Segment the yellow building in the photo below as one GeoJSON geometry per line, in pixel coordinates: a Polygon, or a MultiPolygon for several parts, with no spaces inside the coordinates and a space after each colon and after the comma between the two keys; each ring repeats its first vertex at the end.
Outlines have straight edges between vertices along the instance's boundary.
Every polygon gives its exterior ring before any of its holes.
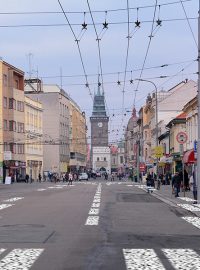
{"type": "Polygon", "coordinates": [[[25,176],[25,169],[26,165],[25,160],[25,152],[24,145],[25,141],[24,128],[24,123],[25,119],[24,114],[24,72],[9,64],[1,60],[0,63],[0,77],[1,75],[0,84],[0,116],[1,120],[0,133],[0,181],[1,183],[6,176],[12,176],[12,180],[18,180],[25,176]]]}
{"type": "Polygon", "coordinates": [[[70,109],[69,107],[70,113],[70,130],[69,128],[70,136],[70,170],[73,171],[81,171],[85,169],[86,167],[87,155],[86,134],[86,122],[85,113],[81,111],[77,104],[71,100],[70,101],[70,109]]]}
{"type": "Polygon", "coordinates": [[[29,96],[25,96],[25,121],[26,143],[25,149],[26,159],[26,173],[29,174],[30,178],[37,181],[39,173],[43,174],[43,146],[42,142],[43,138],[42,115],[43,111],[41,103],[28,97],[29,96]]]}

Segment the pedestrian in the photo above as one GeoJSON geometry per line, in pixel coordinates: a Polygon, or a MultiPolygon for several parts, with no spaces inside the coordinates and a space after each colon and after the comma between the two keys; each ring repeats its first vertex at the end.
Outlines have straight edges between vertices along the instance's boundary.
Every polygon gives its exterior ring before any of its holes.
{"type": "Polygon", "coordinates": [[[63,178],[63,182],[66,181],[64,182],[68,182],[69,178],[69,175],[67,171],[65,174],[65,177],[63,178]]]}
{"type": "Polygon", "coordinates": [[[177,172],[176,172],[172,179],[172,189],[174,189],[175,193],[175,197],[179,197],[180,188],[182,183],[182,181],[179,173],[177,172]]]}
{"type": "Polygon", "coordinates": [[[28,183],[29,181],[29,175],[27,173],[25,177],[25,182],[28,183]]]}
{"type": "Polygon", "coordinates": [[[69,174],[69,180],[68,185],[72,185],[73,181],[73,176],[71,172],[69,174]]]}
{"type": "Polygon", "coordinates": [[[152,189],[154,186],[154,181],[153,177],[149,172],[146,179],[146,182],[148,194],[151,189],[151,194],[153,192],[152,189]]]}
{"type": "Polygon", "coordinates": [[[196,182],[195,172],[193,172],[189,179],[189,184],[193,193],[194,200],[193,204],[197,204],[197,180],[196,182]]]}
{"type": "Polygon", "coordinates": [[[111,181],[112,181],[116,180],[114,179],[115,177],[114,176],[114,172],[112,172],[111,177],[111,181]]]}
{"type": "Polygon", "coordinates": [[[39,183],[41,183],[42,178],[40,172],[38,176],[39,183]]]}
{"type": "Polygon", "coordinates": [[[185,191],[190,191],[189,178],[188,173],[185,169],[184,172],[184,187],[185,191]]]}

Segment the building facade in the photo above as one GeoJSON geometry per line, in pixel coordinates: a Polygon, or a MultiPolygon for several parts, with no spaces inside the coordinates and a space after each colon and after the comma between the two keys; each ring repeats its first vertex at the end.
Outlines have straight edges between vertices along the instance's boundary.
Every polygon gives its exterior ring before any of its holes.
{"type": "Polygon", "coordinates": [[[38,179],[39,172],[42,176],[43,174],[43,118],[42,116],[43,112],[42,104],[39,102],[35,100],[30,99],[29,97],[25,96],[25,126],[26,142],[25,146],[26,162],[26,172],[30,177],[33,181],[38,179]]]}
{"type": "Polygon", "coordinates": [[[24,130],[25,126],[24,101],[24,72],[9,64],[1,60],[0,63],[0,72],[1,76],[0,85],[0,115],[1,119],[0,140],[2,142],[0,146],[0,154],[1,152],[0,161],[0,182],[4,181],[6,176],[12,176],[12,180],[17,180],[25,177],[26,164],[25,159],[25,134],[24,130]]]}

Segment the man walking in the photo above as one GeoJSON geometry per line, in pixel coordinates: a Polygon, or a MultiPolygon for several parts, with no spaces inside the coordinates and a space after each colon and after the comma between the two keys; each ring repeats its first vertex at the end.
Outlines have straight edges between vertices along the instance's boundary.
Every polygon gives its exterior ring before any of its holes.
{"type": "Polygon", "coordinates": [[[172,188],[174,188],[175,192],[175,197],[179,197],[179,195],[181,184],[182,182],[178,172],[176,172],[172,180],[172,188]]]}
{"type": "Polygon", "coordinates": [[[41,179],[42,179],[40,172],[38,176],[39,183],[41,183],[41,179]]]}
{"type": "Polygon", "coordinates": [[[69,180],[68,185],[72,185],[73,180],[73,176],[71,172],[69,174],[69,180]]]}

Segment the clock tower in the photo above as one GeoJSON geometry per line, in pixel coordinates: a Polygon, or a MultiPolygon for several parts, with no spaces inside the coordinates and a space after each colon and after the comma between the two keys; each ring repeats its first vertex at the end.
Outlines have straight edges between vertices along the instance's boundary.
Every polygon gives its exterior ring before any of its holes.
{"type": "Polygon", "coordinates": [[[100,85],[98,82],[98,90],[96,95],[95,93],[93,104],[93,110],[91,118],[90,116],[91,128],[91,149],[94,147],[108,147],[108,126],[109,118],[107,115],[105,107],[105,100],[104,93],[100,91],[100,85]]]}

